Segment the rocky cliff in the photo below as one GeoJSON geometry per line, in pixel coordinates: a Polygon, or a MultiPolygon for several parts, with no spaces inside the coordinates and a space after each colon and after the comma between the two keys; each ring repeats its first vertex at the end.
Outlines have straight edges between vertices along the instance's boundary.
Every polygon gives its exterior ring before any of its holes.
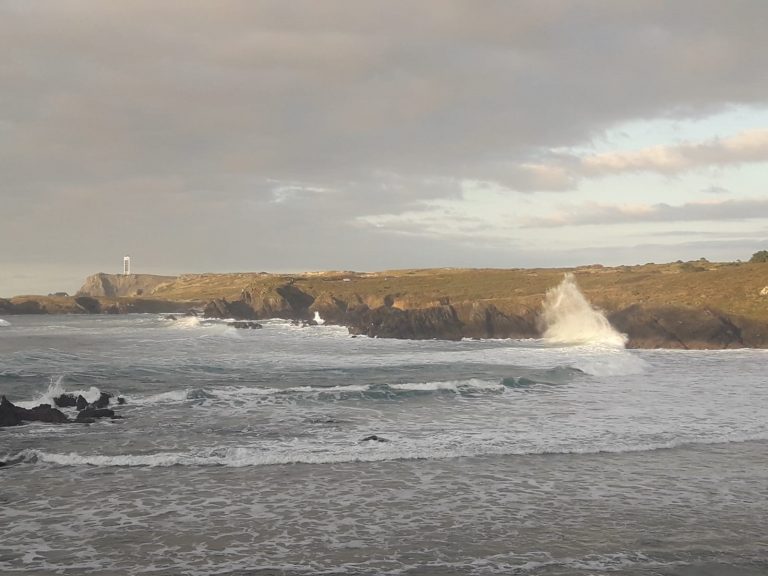
{"type": "Polygon", "coordinates": [[[124,297],[148,297],[152,295],[156,288],[166,283],[174,281],[177,277],[143,274],[133,274],[125,275],[98,273],[88,277],[75,296],[83,296],[113,298],[124,297]]]}

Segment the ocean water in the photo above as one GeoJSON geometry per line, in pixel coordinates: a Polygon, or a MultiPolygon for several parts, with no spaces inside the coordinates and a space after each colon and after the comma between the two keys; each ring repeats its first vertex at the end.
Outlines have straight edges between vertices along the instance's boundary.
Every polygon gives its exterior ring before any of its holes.
{"type": "Polygon", "coordinates": [[[625,351],[614,335],[592,338],[581,334],[575,346],[555,328],[557,340],[407,341],[352,338],[343,327],[296,327],[279,320],[265,321],[263,330],[237,330],[220,321],[170,320],[161,315],[120,316],[17,316],[0,322],[0,392],[19,405],[32,406],[66,390],[96,398],[101,390],[125,396],[127,404],[115,408],[124,419],[85,425],[30,424],[0,430],[0,459],[17,463],[0,469],[0,574],[245,574],[626,575],[768,575],[768,352],[760,350],[698,351],[625,351]],[[387,441],[363,441],[371,434],[387,441]]]}

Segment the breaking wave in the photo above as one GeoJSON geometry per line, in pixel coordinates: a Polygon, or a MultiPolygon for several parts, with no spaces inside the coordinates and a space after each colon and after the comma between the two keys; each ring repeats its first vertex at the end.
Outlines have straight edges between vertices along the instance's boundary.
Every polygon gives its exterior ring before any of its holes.
{"type": "Polygon", "coordinates": [[[11,325],[11,323],[5,320],[0,318],[0,327],[10,327],[11,325]]]}
{"type": "Polygon", "coordinates": [[[63,466],[134,467],[208,466],[243,467],[295,464],[326,464],[404,460],[432,460],[465,457],[496,456],[622,454],[666,450],[688,446],[741,443],[768,440],[768,432],[752,434],[727,433],[708,437],[677,438],[652,442],[597,441],[581,444],[554,441],[550,442],[517,444],[509,441],[500,442],[487,438],[467,439],[461,436],[448,434],[435,438],[395,438],[386,442],[364,442],[358,438],[352,439],[348,444],[328,446],[318,442],[297,446],[293,444],[264,447],[221,446],[193,451],[169,451],[150,454],[106,454],[56,453],[38,449],[28,449],[4,457],[7,463],[46,463],[63,466]]]}
{"type": "Polygon", "coordinates": [[[71,394],[75,396],[82,395],[89,403],[97,400],[100,396],[101,392],[99,388],[92,386],[88,389],[74,390],[66,390],[64,386],[64,376],[60,376],[56,378],[51,377],[49,387],[34,399],[29,401],[22,401],[14,402],[14,404],[22,408],[31,409],[41,404],[55,405],[54,398],[66,393],[71,394]]]}
{"type": "Polygon", "coordinates": [[[566,384],[584,373],[577,368],[560,367],[538,374],[531,374],[493,379],[472,378],[463,380],[448,380],[421,382],[358,384],[327,386],[295,386],[282,388],[249,386],[223,386],[210,389],[198,388],[179,389],[146,396],[125,396],[129,405],[153,405],[167,403],[181,403],[189,401],[241,401],[248,398],[261,397],[298,397],[335,400],[342,398],[380,399],[442,393],[464,395],[487,393],[503,393],[506,389],[523,388],[540,385],[551,386],[566,384]]]}
{"type": "Polygon", "coordinates": [[[596,344],[613,347],[624,347],[627,336],[616,331],[602,312],[591,305],[579,289],[572,274],[567,273],[560,285],[547,291],[543,306],[542,318],[546,326],[544,338],[550,342],[561,344],[596,344]]]}

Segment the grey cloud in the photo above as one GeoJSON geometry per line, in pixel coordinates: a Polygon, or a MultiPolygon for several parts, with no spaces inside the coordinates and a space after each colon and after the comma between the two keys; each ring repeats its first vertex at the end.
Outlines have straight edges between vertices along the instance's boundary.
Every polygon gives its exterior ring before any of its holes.
{"type": "Polygon", "coordinates": [[[596,225],[608,225],[632,223],[739,220],[768,219],[768,199],[746,199],[709,202],[693,202],[680,205],[672,205],[664,203],[649,205],[613,205],[589,204],[562,211],[547,217],[526,219],[524,226],[541,228],[571,226],[596,225]]]}
{"type": "MultiPolygon", "coordinates": [[[[360,216],[405,211],[428,199],[459,197],[462,179],[497,180],[511,188],[563,190],[573,186],[569,174],[550,170],[541,150],[580,144],[619,122],[650,117],[698,117],[736,105],[766,104],[768,77],[762,73],[768,40],[764,32],[768,8],[761,0],[724,3],[713,0],[622,2],[555,0],[516,2],[327,0],[323,2],[244,1],[99,1],[76,0],[42,3],[8,0],[0,5],[0,211],[0,246],[11,246],[19,259],[106,262],[132,245],[153,256],[152,266],[188,270],[223,268],[340,267],[360,260],[365,247],[369,269],[409,261],[404,252],[390,252],[379,235],[350,225],[360,216]],[[275,203],[275,180],[329,192],[293,195],[275,203]]],[[[440,248],[424,239],[411,247],[441,262],[460,252],[458,244],[440,248]]]]}

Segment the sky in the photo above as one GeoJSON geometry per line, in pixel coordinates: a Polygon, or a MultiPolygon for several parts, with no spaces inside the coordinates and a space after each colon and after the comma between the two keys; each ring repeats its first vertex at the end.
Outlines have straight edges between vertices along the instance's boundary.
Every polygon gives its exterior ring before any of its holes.
{"type": "Polygon", "coordinates": [[[763,0],[627,0],[347,1],[0,0],[0,296],[76,290],[88,273],[121,271],[123,255],[132,255],[133,272],[162,274],[251,271],[375,270],[426,267],[537,267],[634,264],[706,258],[713,261],[748,260],[752,253],[768,247],[768,3],[763,0]]]}

